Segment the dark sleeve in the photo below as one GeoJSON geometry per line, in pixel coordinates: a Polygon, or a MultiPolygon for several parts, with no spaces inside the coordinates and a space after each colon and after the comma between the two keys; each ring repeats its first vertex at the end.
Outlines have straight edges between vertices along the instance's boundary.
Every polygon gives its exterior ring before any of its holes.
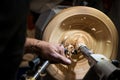
{"type": "Polygon", "coordinates": [[[0,14],[0,67],[1,79],[8,80],[15,80],[16,73],[19,66],[20,62],[21,61],[24,48],[24,44],[26,36],[26,17],[28,12],[29,6],[29,0],[4,0],[0,1],[0,11],[1,9],[0,14]]]}

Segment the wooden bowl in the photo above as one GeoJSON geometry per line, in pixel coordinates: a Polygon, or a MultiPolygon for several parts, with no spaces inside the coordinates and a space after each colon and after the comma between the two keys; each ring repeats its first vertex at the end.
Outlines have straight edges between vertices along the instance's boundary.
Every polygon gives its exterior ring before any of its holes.
{"type": "MultiPolygon", "coordinates": [[[[55,16],[48,24],[44,32],[43,36],[43,40],[50,42],[56,43],[60,43],[64,42],[65,45],[71,44],[75,45],[80,42],[86,44],[88,48],[92,50],[95,53],[99,53],[105,55],[107,58],[112,59],[116,58],[118,45],[118,34],[115,26],[108,16],[106,15],[102,12],[96,9],[90,7],[80,6],[76,6],[74,7],[70,7],[61,11],[61,12],[56,15],[55,16]]],[[[72,60],[72,64],[68,66],[67,65],[59,64],[51,64],[47,69],[50,74],[57,80],[81,80],[85,75],[89,69],[88,61],[87,60],[84,56],[80,54],[75,54],[77,55],[72,55],[70,56],[72,60]]]]}

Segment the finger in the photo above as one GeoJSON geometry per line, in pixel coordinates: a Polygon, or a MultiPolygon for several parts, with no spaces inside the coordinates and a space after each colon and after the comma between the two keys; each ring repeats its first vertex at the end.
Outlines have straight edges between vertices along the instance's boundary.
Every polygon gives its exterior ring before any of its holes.
{"type": "Polygon", "coordinates": [[[67,65],[71,64],[71,60],[67,58],[66,57],[59,54],[58,55],[58,60],[62,63],[67,65]]]}
{"type": "Polygon", "coordinates": [[[60,54],[64,56],[65,56],[65,55],[64,51],[65,53],[64,46],[62,45],[60,45],[60,51],[61,49],[60,53],[61,52],[60,54]]]}

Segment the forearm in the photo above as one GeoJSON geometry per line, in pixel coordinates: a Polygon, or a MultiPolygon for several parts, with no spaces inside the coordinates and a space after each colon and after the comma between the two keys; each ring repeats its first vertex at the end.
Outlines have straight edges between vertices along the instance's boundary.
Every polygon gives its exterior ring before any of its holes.
{"type": "Polygon", "coordinates": [[[25,47],[25,52],[28,53],[35,53],[36,51],[36,47],[37,43],[38,43],[42,40],[38,40],[33,38],[26,38],[25,47]]]}

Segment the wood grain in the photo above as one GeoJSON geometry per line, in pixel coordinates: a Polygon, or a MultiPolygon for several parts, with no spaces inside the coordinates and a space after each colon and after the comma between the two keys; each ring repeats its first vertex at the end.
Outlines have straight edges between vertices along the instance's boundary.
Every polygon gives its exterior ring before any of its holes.
{"type": "MultiPolygon", "coordinates": [[[[77,46],[77,44],[82,43],[86,44],[90,50],[91,49],[94,53],[99,53],[105,55],[107,58],[112,59],[116,58],[118,45],[118,34],[116,28],[114,24],[110,19],[110,18],[100,11],[96,9],[89,7],[81,6],[78,6],[74,7],[70,7],[66,9],[63,10],[54,17],[48,24],[44,32],[43,36],[43,40],[50,42],[56,43],[60,43],[64,42],[64,45],[69,45],[71,44],[77,46]]],[[[72,64],[68,66],[61,64],[53,64],[48,67],[48,72],[57,80],[73,80],[82,79],[85,75],[86,73],[89,69],[88,61],[80,54],[75,54],[77,55],[71,55],[70,57],[72,61],[72,64]]]]}

